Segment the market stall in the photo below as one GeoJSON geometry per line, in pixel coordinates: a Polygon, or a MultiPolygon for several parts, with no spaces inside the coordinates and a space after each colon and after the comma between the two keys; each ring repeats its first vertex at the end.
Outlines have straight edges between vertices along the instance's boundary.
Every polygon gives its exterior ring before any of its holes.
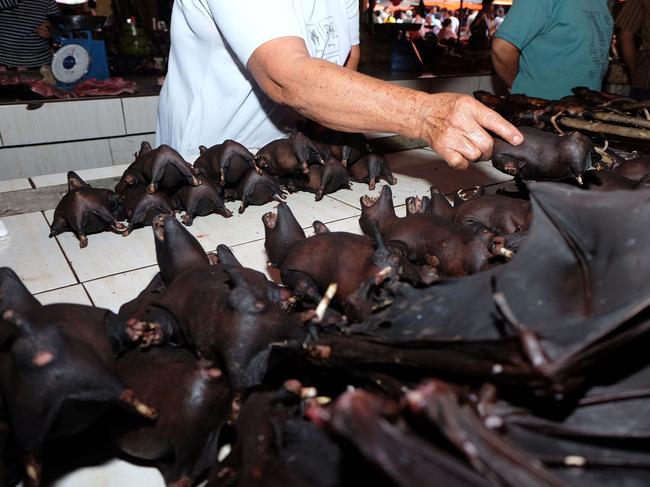
{"type": "MultiPolygon", "coordinates": [[[[555,99],[533,95],[549,86],[529,80],[530,94],[500,89],[491,71],[464,77],[429,74],[401,77],[393,72],[375,78],[349,70],[359,51],[352,39],[358,32],[341,5],[313,3],[317,22],[305,24],[301,36],[271,37],[258,46],[241,43],[231,21],[242,17],[240,8],[177,2],[169,65],[163,92],[81,97],[79,89],[106,89],[85,75],[105,68],[97,33],[67,36],[51,63],[60,99],[15,100],[0,107],[0,487],[13,486],[306,486],[644,486],[650,479],[647,451],[650,367],[647,357],[650,247],[650,101],[605,92],[592,70],[554,77],[555,99]],[[575,78],[591,86],[570,85],[575,78]]],[[[106,19],[58,18],[59,25],[74,22],[91,31],[106,19]]],[[[142,6],[120,0],[116,9],[144,15],[142,6]]],[[[587,30],[604,52],[607,57],[610,38],[587,30]]],[[[608,10],[584,25],[609,24],[608,10]]],[[[506,61],[495,70],[511,86],[506,61]]],[[[34,87],[22,72],[16,84],[34,87]]],[[[593,42],[588,58],[599,67],[593,42]]]]}

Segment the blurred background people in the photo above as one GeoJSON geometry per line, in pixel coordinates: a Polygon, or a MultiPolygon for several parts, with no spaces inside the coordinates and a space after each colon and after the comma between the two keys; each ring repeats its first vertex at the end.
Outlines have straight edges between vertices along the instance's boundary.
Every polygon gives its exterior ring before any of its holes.
{"type": "Polygon", "coordinates": [[[495,11],[494,17],[492,20],[490,27],[490,36],[494,36],[499,28],[503,22],[505,18],[505,10],[501,7],[497,7],[495,11]]]}
{"type": "Polygon", "coordinates": [[[447,17],[442,23],[442,28],[437,36],[440,43],[448,45],[454,45],[458,39],[457,35],[453,28],[451,18],[447,17]]]}
{"type": "Polygon", "coordinates": [[[621,55],[628,68],[631,85],[630,97],[642,100],[650,99],[650,0],[628,0],[617,17],[616,22],[618,43],[621,55]],[[636,36],[640,36],[637,48],[636,36]]]}

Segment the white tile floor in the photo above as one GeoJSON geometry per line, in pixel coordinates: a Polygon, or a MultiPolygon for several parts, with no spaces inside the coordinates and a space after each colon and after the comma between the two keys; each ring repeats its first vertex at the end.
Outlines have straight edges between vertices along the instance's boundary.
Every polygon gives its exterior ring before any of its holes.
{"type": "Polygon", "coordinates": [[[91,305],[93,304],[90,299],[82,284],[75,285],[41,293],[35,295],[36,298],[44,305],[56,303],[71,303],[76,304],[91,305]]]}
{"type": "MultiPolygon", "coordinates": [[[[0,266],[11,266],[43,303],[60,302],[90,303],[89,295],[94,305],[117,311],[121,304],[137,296],[157,271],[153,235],[150,227],[136,230],[128,237],[107,233],[90,236],[88,248],[80,249],[74,235],[67,233],[53,239],[48,239],[48,224],[53,214],[53,210],[40,213],[32,213],[5,218],[11,237],[9,242],[0,249],[0,266]]],[[[465,172],[451,170],[431,150],[423,149],[388,155],[389,160],[398,183],[392,187],[396,206],[403,205],[407,196],[426,194],[432,184],[446,193],[462,188],[500,183],[511,179],[484,163],[474,164],[465,172]]],[[[222,243],[230,246],[237,257],[246,266],[268,273],[266,254],[264,250],[264,232],[261,216],[276,206],[274,202],[260,207],[249,207],[242,216],[235,211],[239,203],[227,203],[235,215],[229,219],[216,215],[196,219],[189,231],[198,238],[206,251],[212,251],[222,243]]],[[[351,191],[340,191],[316,203],[312,193],[289,194],[287,201],[300,223],[310,235],[313,220],[319,219],[332,230],[361,233],[358,224],[360,195],[370,194],[366,184],[354,184],[351,191]]],[[[161,477],[153,469],[141,469],[119,462],[112,462],[109,466],[77,472],[59,482],[57,486],[74,487],[85,485],[121,485],[122,472],[129,472],[128,484],[149,487],[163,486],[161,477]]],[[[270,275],[277,279],[277,271],[271,269],[270,275]]],[[[379,194],[383,182],[372,194],[379,194]]],[[[403,215],[403,207],[397,213],[403,215]]]]}
{"type": "Polygon", "coordinates": [[[149,283],[158,271],[158,265],[143,268],[121,273],[99,279],[88,281],[83,284],[96,305],[104,307],[116,312],[118,311],[121,305],[135,298],[149,283]]]}
{"type": "Polygon", "coordinates": [[[72,285],[78,283],[64,255],[61,251],[56,240],[48,238],[49,230],[48,223],[40,212],[36,212],[2,218],[9,231],[9,239],[0,246],[0,266],[11,266],[32,293],[38,293],[72,285]]]}

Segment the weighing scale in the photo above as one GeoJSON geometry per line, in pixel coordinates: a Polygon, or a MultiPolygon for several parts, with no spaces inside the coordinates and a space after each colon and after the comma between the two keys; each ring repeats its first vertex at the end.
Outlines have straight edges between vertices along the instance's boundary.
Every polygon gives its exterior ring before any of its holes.
{"type": "Polygon", "coordinates": [[[98,16],[70,15],[52,15],[48,17],[56,32],[54,39],[60,46],[54,54],[51,67],[53,75],[57,81],[57,87],[66,90],[70,90],[78,83],[91,78],[101,80],[110,79],[108,63],[104,40],[93,38],[93,31],[100,29],[104,24],[107,18],[98,16]]]}

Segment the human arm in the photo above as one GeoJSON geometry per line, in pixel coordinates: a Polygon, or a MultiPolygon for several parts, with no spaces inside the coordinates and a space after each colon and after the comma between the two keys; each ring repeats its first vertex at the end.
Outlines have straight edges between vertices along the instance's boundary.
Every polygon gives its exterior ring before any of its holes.
{"type": "Polygon", "coordinates": [[[510,89],[518,73],[520,53],[519,49],[509,42],[496,36],[493,40],[491,53],[493,66],[497,74],[506,84],[510,89]]]}
{"type": "Polygon", "coordinates": [[[263,91],[277,103],[292,107],[305,116],[331,128],[349,132],[375,131],[380,132],[393,132],[412,138],[422,138],[453,167],[466,168],[469,160],[488,159],[491,155],[493,140],[486,130],[490,130],[511,143],[518,144],[524,139],[519,131],[497,114],[469,96],[451,93],[429,94],[390,84],[343,68],[333,63],[310,57],[303,40],[298,37],[283,37],[271,40],[256,48],[247,63],[247,68],[263,91]]]}
{"type": "Polygon", "coordinates": [[[629,74],[632,79],[634,78],[636,71],[636,47],[634,41],[634,35],[632,32],[625,30],[621,30],[618,34],[617,38],[622,58],[628,68],[629,74]]]}
{"type": "Polygon", "coordinates": [[[35,29],[36,34],[40,37],[44,39],[49,39],[51,36],[51,27],[50,22],[46,20],[35,29]]]}
{"type": "Polygon", "coordinates": [[[644,3],[633,0],[629,0],[620,12],[616,19],[617,35],[617,39],[622,57],[624,61],[627,65],[630,76],[634,78],[636,71],[636,56],[637,52],[634,40],[634,35],[642,27],[643,19],[645,18],[644,3]]]}
{"type": "MultiPolygon", "coordinates": [[[[49,39],[52,34],[52,28],[51,24],[48,20],[44,20],[35,30],[35,33],[40,37],[44,39],[49,39]]],[[[45,15],[56,15],[60,13],[59,7],[55,0],[48,0],[46,6],[45,15]]]]}
{"type": "Polygon", "coordinates": [[[495,35],[492,42],[492,57],[494,68],[501,79],[511,88],[519,71],[521,52],[543,32],[549,24],[552,7],[552,0],[516,0],[495,35]]]}

